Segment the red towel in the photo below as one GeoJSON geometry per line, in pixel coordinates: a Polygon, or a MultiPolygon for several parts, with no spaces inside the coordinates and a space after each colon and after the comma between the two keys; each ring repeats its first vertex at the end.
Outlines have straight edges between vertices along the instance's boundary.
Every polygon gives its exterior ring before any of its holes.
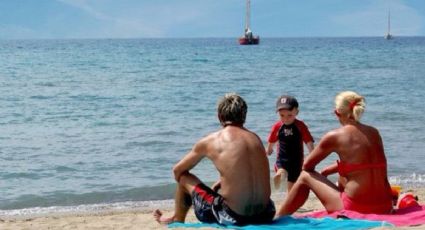
{"type": "Polygon", "coordinates": [[[360,213],[353,211],[347,210],[343,210],[331,213],[329,213],[325,210],[321,211],[314,211],[308,213],[293,215],[298,218],[303,217],[319,218],[328,217],[336,218],[343,217],[347,217],[351,219],[362,219],[374,221],[385,221],[392,224],[396,226],[405,226],[420,225],[425,224],[425,205],[421,205],[419,206],[409,207],[395,210],[395,213],[391,214],[366,214],[360,213]]]}

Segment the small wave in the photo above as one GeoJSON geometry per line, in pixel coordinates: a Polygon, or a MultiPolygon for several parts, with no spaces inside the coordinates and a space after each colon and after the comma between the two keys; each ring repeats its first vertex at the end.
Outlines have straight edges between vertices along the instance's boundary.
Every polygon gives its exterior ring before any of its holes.
{"type": "Polygon", "coordinates": [[[58,172],[74,172],[79,170],[76,170],[76,169],[65,166],[59,166],[54,169],[58,172]]]}
{"type": "MultiPolygon", "coordinates": [[[[90,214],[98,214],[116,212],[141,211],[149,211],[160,208],[161,209],[171,209],[174,205],[174,199],[160,199],[156,200],[152,199],[153,200],[135,201],[127,201],[107,203],[105,202],[93,204],[69,205],[70,206],[63,205],[59,205],[47,207],[35,207],[18,209],[0,210],[0,219],[21,219],[38,217],[71,215],[90,214]]],[[[284,198],[286,193],[279,190],[272,193],[272,199],[279,200],[284,198]]],[[[150,188],[148,192],[155,193],[154,190],[165,190],[163,189],[175,185],[169,185],[152,188],[150,188]]],[[[136,192],[140,189],[131,189],[129,193],[136,192]]]]}
{"type": "Polygon", "coordinates": [[[125,126],[129,123],[125,121],[117,122],[111,122],[103,121],[99,121],[92,124],[94,125],[92,126],[96,127],[115,126],[125,126]]]}
{"type": "Polygon", "coordinates": [[[206,63],[210,60],[206,59],[202,59],[196,58],[198,59],[192,59],[193,62],[199,62],[206,63]]]}
{"type": "Polygon", "coordinates": [[[175,131],[171,130],[164,130],[166,131],[161,131],[157,132],[158,135],[163,136],[169,136],[178,135],[179,133],[175,131]]]}
{"type": "Polygon", "coordinates": [[[48,82],[43,82],[41,83],[37,83],[34,85],[40,86],[49,87],[53,87],[56,85],[54,83],[48,82]]]}
{"type": "Polygon", "coordinates": [[[174,144],[174,142],[168,141],[153,140],[151,141],[138,142],[137,144],[141,146],[152,146],[161,145],[165,145],[165,146],[174,144]]]}
{"type": "Polygon", "coordinates": [[[128,70],[126,71],[122,71],[123,74],[135,74],[142,73],[142,71],[140,70],[128,70]]]}
{"type": "Polygon", "coordinates": [[[36,180],[41,178],[44,177],[39,174],[29,173],[8,173],[3,176],[4,179],[11,179],[16,178],[25,179],[29,179],[36,180]]]}
{"type": "Polygon", "coordinates": [[[87,101],[104,100],[109,100],[113,99],[111,97],[107,97],[95,95],[78,95],[74,96],[70,96],[70,98],[75,100],[82,101],[87,101]]]}
{"type": "Polygon", "coordinates": [[[142,142],[133,141],[131,142],[126,143],[126,148],[137,147],[144,146],[144,143],[142,142]]]}
{"type": "Polygon", "coordinates": [[[62,206],[40,207],[20,209],[4,210],[0,210],[0,217],[3,219],[19,219],[39,217],[50,216],[74,215],[85,214],[94,214],[115,212],[136,211],[144,211],[153,210],[158,208],[162,208],[169,209],[174,205],[174,201],[170,199],[171,200],[147,201],[131,201],[127,202],[105,203],[87,205],[69,206],[62,206]]]}
{"type": "Polygon", "coordinates": [[[158,200],[164,200],[173,198],[175,191],[175,184],[166,184],[157,186],[132,188],[123,189],[123,187],[111,186],[108,191],[100,191],[84,193],[78,193],[71,191],[60,190],[40,195],[32,194],[27,194],[19,196],[12,200],[1,200],[0,205],[0,211],[11,210],[41,208],[48,209],[49,207],[62,206],[87,206],[99,204],[107,205],[108,204],[132,202],[146,202],[158,200]]]}
{"type": "Polygon", "coordinates": [[[407,188],[411,188],[424,187],[425,185],[425,174],[419,174],[413,173],[409,175],[397,176],[393,176],[389,177],[389,180],[391,184],[395,184],[403,186],[407,188]]]}
{"type": "Polygon", "coordinates": [[[0,100],[10,102],[15,102],[22,101],[22,98],[14,97],[3,97],[5,98],[1,98],[0,100]]]}
{"type": "Polygon", "coordinates": [[[100,122],[95,122],[94,125],[95,127],[110,126],[111,126],[115,123],[106,122],[98,121],[100,122]]]}
{"type": "Polygon", "coordinates": [[[43,100],[55,98],[52,96],[48,96],[38,95],[34,95],[36,96],[31,96],[30,99],[34,99],[43,100]]]}

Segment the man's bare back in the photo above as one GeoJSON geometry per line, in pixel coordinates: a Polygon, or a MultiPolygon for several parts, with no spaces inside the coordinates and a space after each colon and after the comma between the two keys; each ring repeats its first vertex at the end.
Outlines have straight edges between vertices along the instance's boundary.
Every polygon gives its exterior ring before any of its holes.
{"type": "Polygon", "coordinates": [[[214,164],[220,174],[221,188],[219,192],[225,199],[226,204],[236,212],[242,215],[252,215],[264,209],[268,203],[271,191],[270,188],[270,182],[269,165],[264,148],[258,136],[244,128],[237,126],[229,125],[205,138],[205,148],[209,150],[207,156],[214,164]]]}

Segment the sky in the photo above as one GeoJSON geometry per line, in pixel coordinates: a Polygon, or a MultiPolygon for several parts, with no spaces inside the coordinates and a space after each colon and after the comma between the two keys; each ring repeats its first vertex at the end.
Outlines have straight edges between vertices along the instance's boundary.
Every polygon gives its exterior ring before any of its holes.
{"type": "MultiPolygon", "coordinates": [[[[245,24],[245,0],[0,0],[0,39],[36,39],[103,38],[188,38],[237,37],[242,34],[245,24]]],[[[425,0],[251,0],[251,28],[254,34],[263,37],[337,37],[382,36],[386,33],[388,11],[391,10],[391,33],[397,36],[425,36],[425,0]]]]}

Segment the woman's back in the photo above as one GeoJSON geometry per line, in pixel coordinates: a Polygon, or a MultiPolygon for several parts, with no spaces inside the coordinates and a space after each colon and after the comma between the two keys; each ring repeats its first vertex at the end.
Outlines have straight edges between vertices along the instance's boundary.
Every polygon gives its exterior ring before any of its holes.
{"type": "Polygon", "coordinates": [[[340,157],[340,161],[338,167],[340,175],[345,177],[347,180],[344,191],[352,200],[361,203],[381,203],[391,200],[391,193],[390,186],[387,179],[387,174],[386,159],[381,138],[379,132],[374,128],[360,123],[356,123],[352,125],[346,125],[340,128],[336,131],[338,136],[336,147],[336,151],[340,157]]]}

